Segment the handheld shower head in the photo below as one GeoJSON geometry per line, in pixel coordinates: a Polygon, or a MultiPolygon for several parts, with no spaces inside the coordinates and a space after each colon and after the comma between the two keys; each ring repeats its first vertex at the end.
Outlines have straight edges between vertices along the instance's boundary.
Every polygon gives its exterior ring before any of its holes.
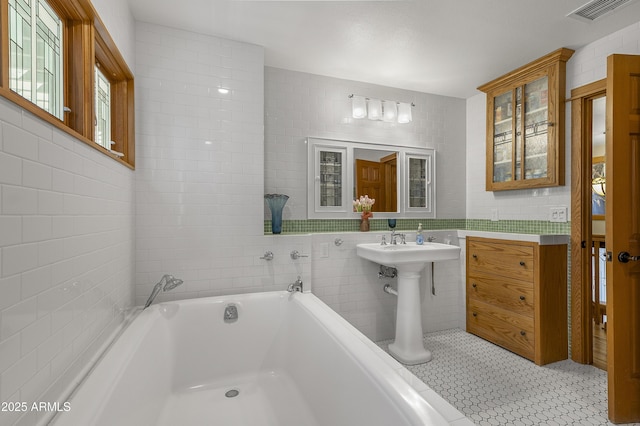
{"type": "Polygon", "coordinates": [[[182,284],[183,284],[183,280],[170,276],[163,288],[164,292],[172,290],[182,284]]]}
{"type": "Polygon", "coordinates": [[[154,287],[151,294],[148,299],[145,305],[144,309],[151,305],[151,304],[157,295],[161,290],[164,292],[170,291],[183,283],[183,280],[177,279],[171,275],[167,274],[162,277],[162,278],[154,287]]]}

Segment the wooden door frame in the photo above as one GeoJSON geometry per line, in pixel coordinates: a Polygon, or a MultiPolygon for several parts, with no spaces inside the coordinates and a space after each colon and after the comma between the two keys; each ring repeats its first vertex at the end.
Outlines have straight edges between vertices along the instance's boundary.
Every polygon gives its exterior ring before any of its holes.
{"type": "Polygon", "coordinates": [[[606,94],[606,78],[572,90],[571,95],[571,204],[571,357],[576,363],[591,364],[593,360],[592,346],[591,311],[591,249],[592,244],[591,201],[591,159],[592,153],[591,138],[587,133],[592,126],[591,101],[606,94]]]}

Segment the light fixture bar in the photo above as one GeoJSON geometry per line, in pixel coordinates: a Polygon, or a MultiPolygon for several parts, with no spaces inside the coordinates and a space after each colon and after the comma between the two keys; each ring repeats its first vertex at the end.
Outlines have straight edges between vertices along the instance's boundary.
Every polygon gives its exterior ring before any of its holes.
{"type": "MultiPolygon", "coordinates": [[[[352,98],[355,96],[361,96],[359,95],[351,94],[347,96],[349,97],[347,98],[352,98]]],[[[364,101],[368,101],[372,99],[373,98],[366,97],[362,97],[366,100],[364,101]]],[[[416,106],[414,102],[410,103],[411,107],[415,107],[416,106]]],[[[401,102],[399,101],[395,101],[398,106],[401,102]]],[[[382,102],[389,101],[387,100],[381,99],[382,102]]]]}

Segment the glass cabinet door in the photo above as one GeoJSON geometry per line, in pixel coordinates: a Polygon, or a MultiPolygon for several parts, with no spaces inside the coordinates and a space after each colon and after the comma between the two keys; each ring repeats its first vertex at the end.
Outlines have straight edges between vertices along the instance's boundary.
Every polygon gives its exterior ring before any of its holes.
{"type": "Polygon", "coordinates": [[[316,198],[315,203],[316,211],[346,211],[347,207],[345,199],[346,169],[346,148],[329,148],[317,146],[315,155],[316,179],[316,198]]]}
{"type": "Polygon", "coordinates": [[[513,157],[514,151],[513,130],[514,126],[513,119],[513,92],[509,91],[494,98],[494,115],[493,130],[494,134],[493,141],[493,182],[504,182],[512,180],[513,172],[513,157]]]}
{"type": "Polygon", "coordinates": [[[434,196],[434,155],[421,155],[407,154],[406,159],[407,176],[405,184],[406,186],[405,211],[409,212],[414,211],[419,211],[426,214],[430,213],[435,213],[434,196]]]}
{"type": "Polygon", "coordinates": [[[524,86],[525,103],[524,128],[524,158],[522,167],[519,168],[524,171],[523,179],[535,179],[546,178],[548,175],[547,169],[548,139],[548,79],[546,76],[524,86]]]}
{"type": "Polygon", "coordinates": [[[536,179],[544,179],[548,177],[548,119],[549,115],[548,100],[548,76],[544,77],[515,88],[493,98],[494,111],[493,118],[493,183],[504,183],[514,181],[514,186],[517,182],[530,181],[536,179]]]}

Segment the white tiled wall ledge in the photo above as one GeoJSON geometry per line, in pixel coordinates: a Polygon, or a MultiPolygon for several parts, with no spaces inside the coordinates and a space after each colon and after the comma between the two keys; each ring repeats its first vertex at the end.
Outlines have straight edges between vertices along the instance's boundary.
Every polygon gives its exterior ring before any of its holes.
{"type": "MultiPolygon", "coordinates": [[[[427,235],[436,233],[441,236],[449,234],[457,235],[458,238],[464,239],[468,236],[530,242],[534,242],[543,245],[570,244],[570,235],[566,234],[541,234],[519,233],[501,232],[454,229],[448,229],[444,230],[440,229],[435,230],[425,229],[423,232],[427,235]]],[[[327,232],[285,233],[281,235],[296,236],[320,234],[365,234],[359,231],[348,231],[334,232],[327,232]]],[[[414,241],[416,231],[410,231],[398,230],[398,232],[405,234],[408,241],[414,241]]],[[[384,230],[368,231],[366,234],[387,234],[390,232],[384,230]]]]}
{"type": "Polygon", "coordinates": [[[462,238],[466,239],[467,236],[510,240],[530,242],[534,242],[543,245],[547,245],[568,244],[570,241],[570,236],[565,234],[529,234],[519,233],[497,232],[484,231],[466,230],[458,230],[458,238],[462,238]]]}

